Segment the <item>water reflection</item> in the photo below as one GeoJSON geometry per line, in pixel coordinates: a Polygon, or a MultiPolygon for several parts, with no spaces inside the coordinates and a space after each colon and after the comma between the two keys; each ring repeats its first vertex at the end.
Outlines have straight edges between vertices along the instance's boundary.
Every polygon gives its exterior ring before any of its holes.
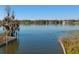
{"type": "Polygon", "coordinates": [[[43,54],[41,53],[46,54],[51,54],[58,53],[62,53],[62,49],[58,41],[59,37],[62,35],[67,35],[70,33],[65,31],[68,30],[79,30],[79,26],[68,26],[54,25],[21,25],[20,27],[20,31],[16,34],[18,34],[17,38],[19,38],[17,40],[13,41],[7,45],[5,45],[1,47],[0,48],[0,53],[10,53],[8,54],[12,53],[16,53],[20,54],[18,53],[23,54],[21,53],[25,54],[23,53],[28,54],[40,54],[38,53],[43,54]]]}
{"type": "Polygon", "coordinates": [[[8,54],[15,53],[19,46],[19,44],[18,40],[15,40],[11,42],[4,46],[3,45],[2,51],[3,49],[4,53],[10,53],[8,54]]]}

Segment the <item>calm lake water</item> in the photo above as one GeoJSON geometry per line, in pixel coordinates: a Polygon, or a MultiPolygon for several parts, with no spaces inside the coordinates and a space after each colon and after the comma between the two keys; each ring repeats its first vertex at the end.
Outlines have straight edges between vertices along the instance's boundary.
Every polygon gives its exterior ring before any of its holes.
{"type": "MultiPolygon", "coordinates": [[[[63,53],[62,49],[58,41],[59,37],[63,35],[68,35],[69,33],[64,31],[69,30],[79,30],[79,26],[69,25],[61,26],[63,25],[21,25],[20,27],[20,31],[18,33],[17,40],[14,41],[10,43],[7,43],[9,44],[1,47],[0,48],[0,53],[13,53],[11,54],[16,53],[20,54],[18,53],[23,54],[21,53],[26,54],[59,54],[63,53]]],[[[2,30],[4,29],[0,28],[0,32],[4,31],[2,30]]]]}

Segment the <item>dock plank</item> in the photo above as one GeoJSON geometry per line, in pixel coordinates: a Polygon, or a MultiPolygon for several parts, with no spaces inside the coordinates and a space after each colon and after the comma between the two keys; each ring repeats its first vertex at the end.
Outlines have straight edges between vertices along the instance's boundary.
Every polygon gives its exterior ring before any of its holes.
{"type": "Polygon", "coordinates": [[[4,37],[6,36],[0,36],[0,46],[1,46],[8,43],[8,42],[12,42],[10,41],[16,40],[16,37],[8,36],[4,37]]]}

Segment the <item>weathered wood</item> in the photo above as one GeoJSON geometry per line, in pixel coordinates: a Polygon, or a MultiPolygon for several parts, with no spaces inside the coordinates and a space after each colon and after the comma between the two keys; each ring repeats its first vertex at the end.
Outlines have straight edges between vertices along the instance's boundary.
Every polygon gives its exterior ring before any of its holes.
{"type": "Polygon", "coordinates": [[[0,46],[1,46],[5,44],[6,44],[7,41],[7,43],[12,41],[17,39],[16,38],[16,37],[7,36],[5,39],[5,36],[0,36],[0,46]]]}

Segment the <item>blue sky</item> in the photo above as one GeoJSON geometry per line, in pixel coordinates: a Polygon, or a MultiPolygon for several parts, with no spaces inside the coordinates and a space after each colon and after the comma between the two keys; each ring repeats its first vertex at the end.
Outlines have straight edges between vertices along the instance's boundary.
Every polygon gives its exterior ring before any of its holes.
{"type": "MultiPolygon", "coordinates": [[[[16,17],[16,19],[21,19],[19,20],[24,19],[79,19],[79,5],[13,5],[12,4],[11,9],[14,10],[16,17]]],[[[0,19],[4,19],[2,18],[6,15],[5,10],[5,6],[1,5],[0,6],[0,19]]]]}

